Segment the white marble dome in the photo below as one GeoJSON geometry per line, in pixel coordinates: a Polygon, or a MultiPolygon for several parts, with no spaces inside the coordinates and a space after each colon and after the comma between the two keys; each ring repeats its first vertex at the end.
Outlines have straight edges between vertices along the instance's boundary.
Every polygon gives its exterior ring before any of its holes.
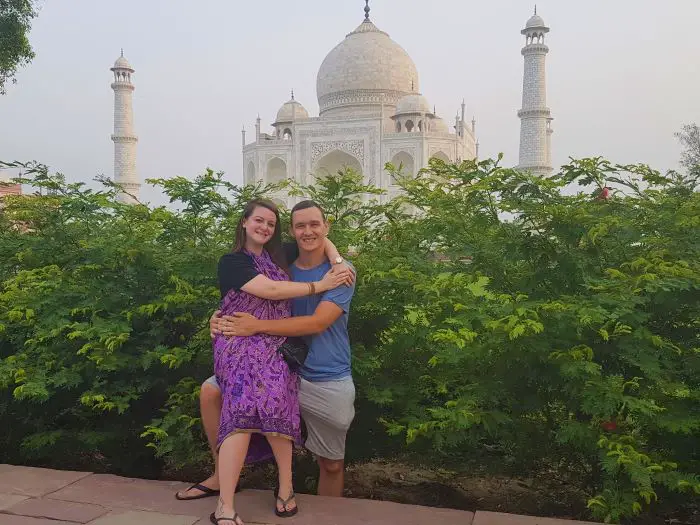
{"type": "Polygon", "coordinates": [[[378,105],[383,102],[388,105],[394,105],[400,97],[419,89],[418,73],[415,64],[405,50],[390,38],[388,34],[380,30],[367,18],[356,30],[352,32],[329,53],[321,64],[317,77],[317,95],[321,114],[338,107],[364,105],[378,105]]]}
{"type": "Polygon", "coordinates": [[[431,114],[432,112],[429,104],[426,98],[422,95],[417,93],[411,94],[403,97],[397,102],[395,114],[397,115],[412,114],[431,114]]]}
{"type": "Polygon", "coordinates": [[[275,123],[288,122],[295,120],[307,119],[309,116],[308,112],[300,103],[293,99],[292,99],[283,104],[277,113],[275,123]]]}
{"type": "Polygon", "coordinates": [[[536,14],[535,14],[528,20],[526,24],[526,28],[542,28],[546,27],[543,18],[536,14]]]}
{"type": "Polygon", "coordinates": [[[445,133],[449,133],[450,131],[446,122],[442,118],[436,117],[430,120],[430,131],[432,132],[445,133]]]}
{"type": "Polygon", "coordinates": [[[123,55],[116,60],[112,69],[124,69],[129,70],[133,72],[133,68],[132,67],[126,58],[125,59],[123,55]]]}

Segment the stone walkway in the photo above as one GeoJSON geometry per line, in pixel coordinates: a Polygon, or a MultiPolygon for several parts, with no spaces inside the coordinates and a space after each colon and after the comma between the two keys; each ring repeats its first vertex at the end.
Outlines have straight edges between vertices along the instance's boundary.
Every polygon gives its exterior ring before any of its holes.
{"type": "MultiPolygon", "coordinates": [[[[214,498],[185,502],[174,499],[174,492],[189,485],[183,482],[153,481],[84,472],[62,471],[0,464],[0,525],[207,525],[215,503],[214,498]]],[[[299,494],[297,500],[300,510],[298,515],[290,519],[277,518],[273,512],[274,502],[271,491],[244,490],[235,497],[238,510],[247,525],[394,525],[585,525],[578,522],[476,511],[472,512],[416,506],[369,500],[330,498],[299,494]]]]}

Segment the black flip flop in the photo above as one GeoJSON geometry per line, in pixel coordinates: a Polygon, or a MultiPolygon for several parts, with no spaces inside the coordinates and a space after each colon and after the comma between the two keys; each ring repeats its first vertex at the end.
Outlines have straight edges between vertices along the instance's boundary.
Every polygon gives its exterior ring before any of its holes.
{"type": "MultiPolygon", "coordinates": [[[[179,497],[178,493],[174,494],[177,500],[184,501],[194,500],[217,496],[221,493],[219,490],[212,489],[201,484],[195,484],[184,491],[186,492],[194,488],[196,488],[204,493],[197,496],[182,498],[184,497],[179,497]]],[[[242,490],[240,486],[241,485],[237,485],[234,492],[237,493],[242,490]]]]}
{"type": "Polygon", "coordinates": [[[238,520],[240,516],[236,512],[232,518],[226,517],[215,518],[215,513],[210,514],[210,520],[212,524],[217,525],[218,525],[220,521],[231,521],[238,525],[239,521],[238,520]]]}
{"type": "Polygon", "coordinates": [[[218,496],[220,493],[220,491],[205,486],[201,484],[195,484],[184,491],[187,492],[192,489],[196,489],[202,492],[202,494],[190,497],[180,497],[179,493],[174,494],[177,500],[185,501],[202,499],[204,498],[218,496]]]}
{"type": "Polygon", "coordinates": [[[294,516],[298,513],[298,506],[296,506],[290,510],[286,510],[287,505],[291,500],[295,498],[295,494],[293,491],[287,499],[283,499],[277,495],[276,498],[276,502],[278,501],[282,503],[282,508],[285,510],[280,511],[275,503],[275,513],[278,517],[287,518],[294,516]]]}

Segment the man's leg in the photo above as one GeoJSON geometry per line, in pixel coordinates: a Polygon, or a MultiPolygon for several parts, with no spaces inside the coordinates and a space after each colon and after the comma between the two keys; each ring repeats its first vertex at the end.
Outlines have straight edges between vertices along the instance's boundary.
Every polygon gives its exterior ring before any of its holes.
{"type": "MultiPolygon", "coordinates": [[[[207,439],[214,461],[214,474],[199,484],[213,490],[219,490],[218,463],[218,458],[216,447],[221,414],[222,402],[221,393],[217,384],[210,379],[203,383],[200,390],[200,411],[202,422],[207,439]]],[[[202,491],[196,488],[191,489],[178,492],[179,499],[189,499],[203,494],[202,491]]]]}
{"type": "MultiPolygon", "coordinates": [[[[222,399],[221,390],[215,375],[207,379],[200,387],[200,414],[203,426],[212,455],[214,466],[214,472],[208,479],[203,481],[202,484],[215,490],[219,490],[220,486],[219,479],[219,466],[217,448],[217,443],[222,407],[222,399]]],[[[213,314],[210,320],[210,328],[212,340],[214,339],[215,320],[218,320],[221,312],[217,310],[213,314]]]]}
{"type": "Polygon", "coordinates": [[[212,455],[214,463],[214,472],[210,479],[213,483],[212,488],[219,488],[218,471],[218,465],[217,442],[222,406],[222,399],[220,389],[208,382],[204,382],[200,391],[200,412],[203,426],[212,455]]]}
{"type": "Polygon", "coordinates": [[[354,409],[355,389],[352,381],[349,377],[347,380],[312,383],[302,379],[300,384],[299,399],[302,417],[306,423],[307,433],[306,448],[316,456],[320,467],[318,495],[342,497],[344,487],[344,462],[346,435],[355,413],[354,409]]]}
{"type": "Polygon", "coordinates": [[[318,495],[323,496],[342,497],[344,488],[344,460],[335,460],[319,457],[318,462],[320,469],[318,487],[318,495]]]}

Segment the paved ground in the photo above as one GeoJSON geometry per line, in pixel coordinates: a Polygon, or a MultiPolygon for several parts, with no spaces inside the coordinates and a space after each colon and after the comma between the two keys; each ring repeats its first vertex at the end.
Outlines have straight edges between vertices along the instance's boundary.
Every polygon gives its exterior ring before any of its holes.
{"type": "MultiPolygon", "coordinates": [[[[175,500],[174,492],[189,485],[183,482],[151,481],[84,472],[61,471],[0,464],[0,525],[71,525],[80,524],[105,525],[207,525],[215,504],[214,498],[185,502],[175,500]]],[[[277,518],[273,512],[274,502],[271,491],[245,490],[236,496],[236,506],[246,524],[285,525],[475,525],[581,525],[585,523],[487,512],[473,512],[415,506],[368,500],[330,498],[298,494],[299,514],[291,519],[277,518]]]]}

